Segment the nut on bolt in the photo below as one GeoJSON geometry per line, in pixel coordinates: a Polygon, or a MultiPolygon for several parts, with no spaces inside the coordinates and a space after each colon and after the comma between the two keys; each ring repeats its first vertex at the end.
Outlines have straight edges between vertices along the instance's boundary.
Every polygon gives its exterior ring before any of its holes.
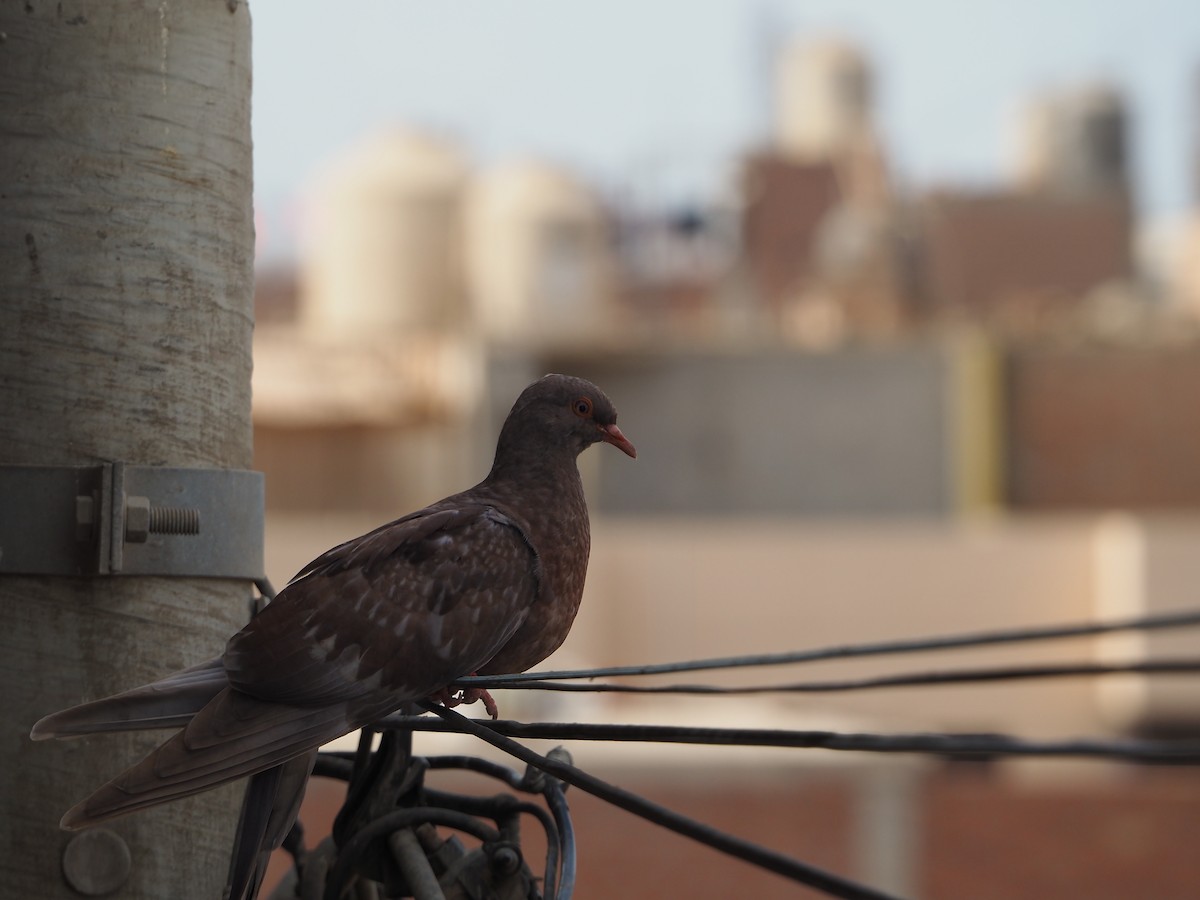
{"type": "Polygon", "coordinates": [[[519,849],[513,844],[506,842],[498,842],[488,846],[486,850],[491,868],[497,874],[507,876],[515,874],[521,867],[523,859],[519,849]]]}
{"type": "Polygon", "coordinates": [[[125,498],[125,541],[131,543],[144,543],[148,539],[150,519],[150,506],[149,499],[145,497],[133,496],[125,498]]]}

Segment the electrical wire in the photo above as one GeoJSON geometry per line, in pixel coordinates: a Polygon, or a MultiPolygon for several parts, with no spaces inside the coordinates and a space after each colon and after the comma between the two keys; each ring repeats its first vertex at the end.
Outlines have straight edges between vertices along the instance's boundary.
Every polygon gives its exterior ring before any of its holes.
{"type": "Polygon", "coordinates": [[[579,679],[631,675],[635,676],[755,666],[771,666],[871,656],[947,650],[981,646],[1090,636],[1128,630],[1144,631],[1193,626],[1200,626],[1200,608],[1183,611],[1099,622],[1063,624],[1030,628],[996,630],[934,637],[876,642],[776,653],[747,655],[658,664],[602,667],[590,669],[538,671],[500,675],[462,677],[455,682],[456,686],[508,687],[522,682],[579,679]]]}
{"type": "MultiPolygon", "coordinates": [[[[542,756],[511,738],[805,748],[856,752],[922,754],[959,759],[989,759],[1008,756],[1065,757],[1120,760],[1145,764],[1200,765],[1200,741],[1105,740],[1089,738],[1031,741],[1003,734],[845,733],[831,731],[576,723],[528,723],[471,719],[428,701],[422,706],[440,718],[392,715],[376,726],[405,731],[455,732],[473,735],[549,775],[676,833],[835,897],[887,900],[887,894],[718,830],[588,774],[558,758],[542,756]]],[[[1200,609],[1180,612],[1107,621],[1000,630],[671,663],[460,678],[456,686],[662,694],[704,694],[811,693],[1121,674],[1184,675],[1200,673],[1200,659],[1184,658],[1114,662],[1039,663],[895,673],[869,677],[744,686],[693,684],[646,685],[565,683],[601,677],[634,676],[790,664],[1090,636],[1120,631],[1200,626],[1200,609]]],[[[543,792],[564,843],[557,897],[570,898],[574,880],[574,840],[560,789],[543,792]]],[[[515,772],[471,757],[435,757],[443,766],[490,767],[486,772],[514,784],[515,772]]],[[[327,768],[341,776],[347,763],[336,759],[327,768]]],[[[549,835],[554,826],[540,810],[537,817],[549,835]]]]}
{"type": "Polygon", "coordinates": [[[653,823],[691,838],[712,848],[826,893],[831,896],[851,900],[896,900],[892,896],[734,836],[692,819],[600,779],[562,761],[543,756],[471,719],[439,705],[424,703],[425,708],[462,730],[561,780],[653,823]]]}
{"type": "Polygon", "coordinates": [[[744,686],[727,686],[688,684],[658,685],[632,685],[608,683],[577,683],[545,680],[510,682],[505,678],[472,680],[470,685],[501,689],[516,689],[568,692],[601,692],[651,694],[672,694],[739,695],[773,693],[812,693],[839,692],[892,687],[928,686],[1048,678],[1110,675],[1115,674],[1177,675],[1200,673],[1200,658],[1137,661],[1120,663],[1040,663],[1032,665],[957,669],[895,674],[862,678],[744,686]]]}
{"type": "Polygon", "coordinates": [[[382,721],[380,725],[424,732],[451,732],[476,734],[479,727],[504,736],[526,739],[571,740],[801,748],[877,753],[929,754],[959,758],[967,757],[990,758],[1001,756],[1046,757],[1071,757],[1120,760],[1143,763],[1200,765],[1200,741],[1103,740],[1088,738],[1033,741],[996,733],[848,733],[824,730],[754,729],[648,725],[572,723],[525,723],[508,720],[464,719],[474,725],[468,730],[429,718],[393,716],[382,721]]]}

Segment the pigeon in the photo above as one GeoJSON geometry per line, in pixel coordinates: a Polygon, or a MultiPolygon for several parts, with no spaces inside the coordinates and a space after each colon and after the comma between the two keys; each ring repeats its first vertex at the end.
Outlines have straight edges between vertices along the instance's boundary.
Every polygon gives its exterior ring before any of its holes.
{"type": "Polygon", "coordinates": [[[331,549],[304,567],[279,595],[228,641],[223,655],[147,685],[46,716],[31,729],[34,740],[125,730],[181,728],[153,752],[65,813],[60,826],[71,831],[250,776],[226,895],[252,897],[265,855],[282,841],[298,812],[299,800],[319,746],[429,697],[449,704],[482,700],[494,718],[495,703],[481,690],[452,694],[449,686],[462,675],[520,673],[546,658],[565,640],[580,605],[590,548],[589,518],[576,460],[593,443],[605,442],[636,458],[636,449],[617,426],[615,406],[599,388],[582,378],[548,374],[523,390],[502,426],[491,471],[481,483],[331,549]]]}

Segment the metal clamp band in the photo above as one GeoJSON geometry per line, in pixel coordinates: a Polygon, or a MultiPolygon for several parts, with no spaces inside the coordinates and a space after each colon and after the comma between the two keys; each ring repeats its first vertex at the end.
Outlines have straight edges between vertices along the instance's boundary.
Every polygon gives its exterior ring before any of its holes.
{"type": "Polygon", "coordinates": [[[231,578],[258,581],[264,579],[264,478],[261,472],[241,470],[157,467],[115,462],[89,466],[0,466],[0,574],[53,575],[152,575],[231,578]]]}

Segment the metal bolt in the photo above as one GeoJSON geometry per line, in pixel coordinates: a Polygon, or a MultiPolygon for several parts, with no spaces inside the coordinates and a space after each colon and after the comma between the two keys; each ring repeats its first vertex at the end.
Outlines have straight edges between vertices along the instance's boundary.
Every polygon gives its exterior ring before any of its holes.
{"type": "Polygon", "coordinates": [[[498,843],[490,845],[486,848],[490,865],[493,871],[499,875],[507,876],[515,874],[520,868],[522,864],[522,857],[520,852],[514,845],[507,843],[498,843]]]}
{"type": "Polygon", "coordinates": [[[192,508],[151,506],[149,498],[138,496],[127,496],[125,502],[125,542],[130,543],[145,543],[150,534],[195,535],[200,532],[199,510],[192,508]]]}
{"type": "Polygon", "coordinates": [[[131,869],[131,854],[125,841],[112,830],[105,828],[93,828],[74,836],[64,849],[62,857],[62,871],[67,882],[75,891],[88,896],[98,896],[116,891],[128,879],[131,869]]]}

